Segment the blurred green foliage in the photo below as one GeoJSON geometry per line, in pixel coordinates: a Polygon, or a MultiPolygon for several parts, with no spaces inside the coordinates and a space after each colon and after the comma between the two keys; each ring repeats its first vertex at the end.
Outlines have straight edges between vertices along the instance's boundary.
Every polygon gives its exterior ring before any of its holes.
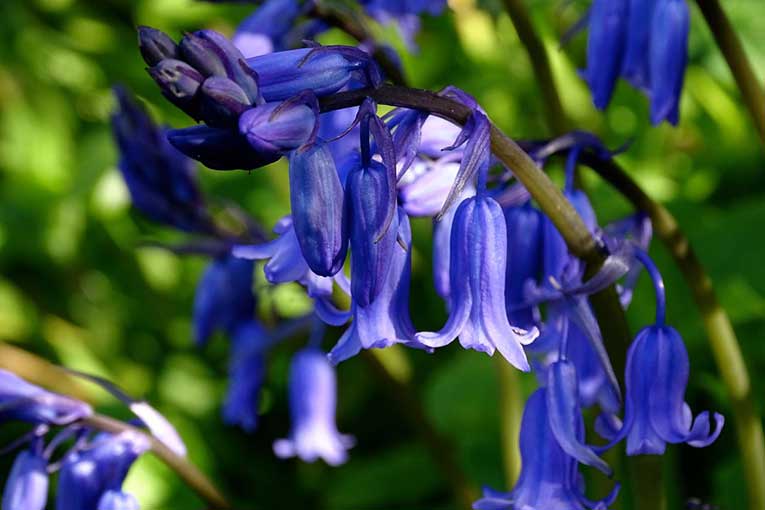
{"type": "MultiPolygon", "coordinates": [[[[113,102],[109,87],[122,82],[142,97],[158,120],[179,127],[190,123],[164,101],[146,74],[136,48],[134,26],[145,23],[175,34],[205,26],[229,33],[251,7],[245,4],[218,5],[188,0],[5,0],[0,3],[0,338],[70,367],[109,377],[133,394],[147,397],[178,426],[197,464],[221,485],[241,508],[414,509],[455,509],[449,488],[413,429],[361,358],[340,366],[339,427],[359,439],[348,464],[337,468],[276,460],[271,453],[271,441],[288,433],[286,376],[291,345],[274,353],[262,405],[265,416],[257,433],[251,436],[222,424],[218,414],[225,385],[227,343],[219,338],[201,352],[190,341],[190,313],[194,287],[205,261],[138,246],[145,240],[179,241],[181,235],[155,226],[130,210],[129,197],[118,173],[108,122],[113,102]]],[[[528,1],[535,23],[550,50],[564,104],[579,128],[597,132],[613,147],[632,141],[620,160],[653,197],[667,204],[687,231],[736,325],[762,411],[765,316],[765,238],[756,233],[765,219],[764,155],[725,65],[696,9],[693,14],[689,65],[679,127],[649,127],[646,98],[622,84],[606,114],[595,110],[576,71],[584,61],[583,36],[558,52],[557,39],[585,10],[587,2],[528,1]]],[[[451,83],[473,94],[501,127],[514,137],[538,138],[547,134],[535,78],[511,24],[494,0],[478,8],[471,0],[454,0],[449,15],[425,20],[418,53],[404,55],[406,72],[415,86],[435,89],[451,83]]],[[[476,484],[503,485],[495,372],[489,357],[450,346],[434,356],[406,352],[414,368],[409,375],[436,427],[453,442],[460,465],[476,484]]],[[[704,450],[676,446],[664,461],[674,509],[692,495],[730,509],[740,508],[743,488],[733,428],[730,424],[718,442],[704,450]]],[[[692,407],[731,412],[688,292],[667,255],[657,246],[653,251],[667,281],[670,319],[687,341],[694,369],[688,397],[692,407]]],[[[267,227],[288,210],[285,165],[281,163],[253,173],[199,171],[204,190],[212,200],[238,202],[267,227]]],[[[147,510],[194,508],[199,503],[169,470],[152,458],[144,458],[131,473],[127,484],[147,510]]],[[[415,245],[412,301],[414,322],[421,328],[437,327],[444,318],[443,306],[431,288],[429,221],[414,221],[415,245]]],[[[765,69],[765,26],[761,0],[741,0],[725,4],[757,71],[765,69]]],[[[295,287],[267,289],[261,274],[257,279],[264,317],[298,315],[307,305],[295,287]]],[[[629,212],[628,204],[594,176],[584,178],[603,223],[629,212]]],[[[653,301],[648,282],[643,280],[629,315],[634,331],[651,319],[653,301]]],[[[125,415],[115,403],[101,395],[105,410],[125,415]]],[[[7,473],[10,457],[0,458],[0,473],[7,473]]],[[[530,375],[522,381],[527,394],[534,385],[530,375]]],[[[326,40],[347,40],[333,31],[326,40]]]]}

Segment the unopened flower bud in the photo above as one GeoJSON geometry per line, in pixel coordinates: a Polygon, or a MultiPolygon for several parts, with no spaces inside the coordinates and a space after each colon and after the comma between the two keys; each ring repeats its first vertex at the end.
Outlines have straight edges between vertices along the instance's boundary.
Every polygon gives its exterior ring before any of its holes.
{"type": "Polygon", "coordinates": [[[173,59],[166,59],[161,61],[155,66],[148,69],[150,75],[160,87],[162,94],[175,105],[193,118],[198,120],[200,116],[198,99],[196,95],[205,78],[198,71],[184,62],[173,59]]]}
{"type": "Polygon", "coordinates": [[[216,127],[227,127],[235,125],[241,114],[251,106],[249,99],[244,91],[234,82],[228,78],[217,76],[212,76],[204,81],[200,90],[200,99],[201,117],[208,125],[216,127]]]}
{"type": "Polygon", "coordinates": [[[245,136],[252,147],[259,151],[288,151],[296,149],[305,144],[313,137],[317,122],[318,113],[306,103],[289,101],[282,103],[268,103],[248,110],[239,118],[239,130],[245,136]]]}
{"type": "Polygon", "coordinates": [[[274,153],[258,152],[249,145],[246,139],[235,130],[219,128],[213,128],[201,125],[181,129],[169,130],[167,136],[169,141],[174,147],[188,156],[201,162],[209,168],[218,170],[253,169],[267,165],[279,159],[282,154],[274,153]]]}
{"type": "Polygon", "coordinates": [[[178,48],[176,44],[168,35],[161,31],[147,26],[139,26],[138,31],[139,49],[144,60],[149,66],[153,66],[165,59],[178,59],[178,48]]]}

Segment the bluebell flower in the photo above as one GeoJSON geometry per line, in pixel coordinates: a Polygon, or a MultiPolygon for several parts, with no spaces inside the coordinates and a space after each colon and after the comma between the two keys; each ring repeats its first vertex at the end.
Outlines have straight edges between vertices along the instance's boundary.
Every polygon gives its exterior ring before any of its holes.
{"type": "MultiPolygon", "coordinates": [[[[249,260],[258,260],[269,259],[264,268],[264,273],[268,281],[273,284],[285,283],[295,281],[306,287],[310,297],[329,296],[332,292],[332,278],[319,276],[310,269],[300,248],[291,216],[286,216],[279,221],[274,228],[274,231],[279,237],[271,241],[255,245],[237,245],[232,248],[232,254],[237,257],[249,260]]],[[[338,279],[343,274],[338,273],[338,279]]]]}
{"type": "Polygon", "coordinates": [[[12,373],[5,370],[0,369],[0,421],[15,420],[36,424],[59,425],[67,425],[93,414],[93,410],[88,404],[68,397],[47,391],[35,385],[29,383],[12,373]]]}
{"type": "Polygon", "coordinates": [[[260,392],[266,373],[265,356],[268,345],[267,334],[263,327],[255,321],[251,320],[240,325],[234,333],[229,366],[229,384],[223,407],[223,419],[226,424],[237,425],[247,432],[253,432],[257,426],[260,392]]]}
{"type": "MultiPolygon", "coordinates": [[[[451,237],[452,229],[460,201],[449,209],[439,220],[434,222],[433,231],[433,257],[432,255],[433,269],[434,287],[438,295],[443,299],[450,303],[451,285],[450,269],[451,259],[451,237]]],[[[469,198],[475,194],[475,190],[473,186],[466,186],[463,190],[462,200],[469,198]]]]}
{"type": "Polygon", "coordinates": [[[715,429],[711,431],[710,416],[706,410],[694,418],[684,398],[689,375],[689,363],[687,351],[678,332],[670,326],[657,324],[645,328],[639,332],[629,349],[625,373],[626,385],[626,395],[624,422],[610,425],[607,420],[599,420],[599,432],[615,442],[627,437],[627,455],[650,454],[664,454],[667,443],[685,443],[695,447],[706,447],[718,438],[724,424],[724,416],[714,412],[715,429]]]}
{"type": "Polygon", "coordinates": [[[213,228],[195,179],[193,162],[177,151],[166,141],[164,132],[152,122],[148,116],[121,87],[114,90],[119,102],[119,109],[112,117],[113,132],[120,151],[119,167],[127,185],[134,206],[153,220],[170,225],[185,231],[210,232],[213,228]]]}
{"type": "Polygon", "coordinates": [[[289,49],[287,39],[294,24],[301,11],[300,3],[295,0],[266,0],[249,16],[238,26],[231,42],[239,49],[246,58],[254,57],[270,53],[289,49]]]}
{"type": "Polygon", "coordinates": [[[139,510],[140,507],[136,499],[133,495],[120,491],[110,490],[105,492],[99,501],[97,510],[139,510]]]}
{"type": "Polygon", "coordinates": [[[49,481],[47,470],[48,462],[33,442],[33,447],[22,450],[15,459],[3,491],[2,510],[44,510],[47,501],[49,481]]]}
{"type": "Polygon", "coordinates": [[[356,48],[345,46],[327,46],[283,51],[247,59],[247,63],[257,74],[261,93],[267,102],[285,100],[305,90],[310,90],[319,97],[337,92],[347,85],[355,78],[360,78],[360,85],[375,86],[381,82],[378,66],[368,54],[356,48]]]}
{"type": "Polygon", "coordinates": [[[104,494],[109,491],[119,491],[130,468],[138,457],[149,449],[149,443],[145,436],[128,431],[117,435],[102,433],[95,436],[89,445],[79,450],[67,454],[60,471],[56,499],[56,510],[90,510],[97,509],[104,494]]]}
{"type": "Polygon", "coordinates": [[[491,198],[479,192],[477,196],[466,199],[458,207],[452,226],[450,256],[450,314],[446,325],[437,333],[426,332],[417,334],[416,339],[425,345],[435,348],[446,345],[458,337],[462,346],[491,354],[497,349],[513,365],[525,372],[530,369],[522,346],[530,343],[539,335],[536,327],[528,331],[509,325],[505,306],[505,281],[507,245],[507,235],[505,221],[501,207],[491,198]]]}
{"type": "Polygon", "coordinates": [[[621,71],[621,75],[635,87],[644,91],[648,91],[650,87],[649,54],[651,29],[653,17],[657,0],[629,0],[627,27],[627,35],[625,51],[621,71]]]}
{"type": "Polygon", "coordinates": [[[515,487],[509,492],[501,492],[490,489],[484,489],[483,497],[472,505],[475,510],[576,510],[592,509],[604,510],[614,502],[619,489],[618,484],[608,496],[600,500],[592,501],[585,497],[582,477],[579,473],[576,460],[565,453],[558,443],[551,429],[545,388],[541,388],[531,395],[527,401],[522,420],[519,440],[521,453],[521,472],[515,487]]]}
{"type": "Polygon", "coordinates": [[[325,144],[321,143],[291,152],[289,169],[290,187],[290,200],[295,231],[304,259],[313,272],[321,276],[332,276],[341,270],[345,261],[348,244],[348,228],[343,216],[344,204],[344,191],[331,152],[325,144]]]}
{"type": "Polygon", "coordinates": [[[198,91],[199,117],[210,127],[232,128],[237,127],[240,116],[246,111],[250,110],[253,103],[242,88],[235,81],[223,76],[210,76],[204,80],[198,91]]]}
{"type": "MultiPolygon", "coordinates": [[[[410,318],[408,305],[411,267],[411,230],[408,218],[405,212],[399,208],[398,212],[387,234],[377,244],[387,243],[391,245],[389,254],[382,269],[384,278],[381,284],[379,293],[368,303],[360,302],[352,292],[351,314],[341,314],[338,319],[326,318],[326,314],[322,315],[322,319],[331,324],[338,325],[343,323],[352,315],[353,321],[328,356],[331,363],[336,364],[357,354],[361,349],[382,348],[398,343],[415,348],[426,348],[413,340],[415,330],[410,318]]],[[[355,277],[352,271],[352,282],[355,277]]],[[[317,314],[322,312],[317,308],[317,314]]]]}
{"type": "Polygon", "coordinates": [[[194,324],[194,337],[197,344],[204,344],[216,330],[223,330],[231,334],[239,324],[252,318],[255,306],[255,299],[252,288],[254,266],[252,261],[229,255],[210,262],[197,286],[194,302],[193,320],[194,324]]]}
{"type": "MultiPolygon", "coordinates": [[[[461,154],[454,154],[453,157],[446,157],[430,162],[415,161],[409,170],[409,173],[400,180],[399,189],[399,197],[402,207],[412,216],[436,216],[442,211],[447,198],[458,173],[461,154]]],[[[475,192],[475,186],[469,181],[464,188],[460,198],[472,196],[475,192]]],[[[453,206],[450,210],[456,209],[453,206]]]]}
{"type": "Polygon", "coordinates": [[[652,20],[650,48],[650,81],[651,123],[657,124],[665,120],[676,126],[679,119],[679,105],[687,59],[687,52],[689,25],[689,14],[686,0],[658,0],[652,20]]]}
{"type": "Polygon", "coordinates": [[[354,438],[338,432],[335,420],[336,402],[337,396],[335,371],[321,350],[314,348],[307,348],[293,355],[289,378],[289,398],[292,427],[288,438],[275,441],[273,446],[275,454],[280,458],[297,457],[307,462],[313,462],[320,458],[330,465],[338,465],[347,461],[347,450],[354,445],[354,438]]]}
{"type": "Polygon", "coordinates": [[[591,7],[589,17],[589,29],[587,45],[587,67],[583,74],[591,89],[595,106],[600,109],[604,109],[609,103],[622,68],[622,61],[626,44],[627,22],[630,0],[594,0],[591,7]]]}

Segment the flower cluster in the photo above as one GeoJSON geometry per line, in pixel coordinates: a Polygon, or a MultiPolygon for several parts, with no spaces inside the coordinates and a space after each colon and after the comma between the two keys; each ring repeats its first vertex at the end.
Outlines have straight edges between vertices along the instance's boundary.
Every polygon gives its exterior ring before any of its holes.
{"type": "MultiPolygon", "coordinates": [[[[21,422],[31,425],[31,430],[3,450],[7,452],[21,447],[3,489],[2,510],[42,510],[46,507],[50,476],[57,472],[56,510],[138,510],[139,506],[134,496],[123,491],[122,486],[129,470],[138,457],[150,449],[150,441],[147,435],[130,427],[119,433],[99,432],[86,422],[94,413],[88,404],[68,397],[50,392],[29,383],[9,372],[0,369],[0,422],[21,422]]],[[[97,378],[84,376],[99,383],[126,402],[140,420],[140,424],[146,426],[154,436],[179,455],[185,455],[185,447],[173,427],[155,410],[146,403],[130,399],[114,386],[97,378]]]]}
{"type": "MultiPolygon", "coordinates": [[[[294,355],[290,371],[289,398],[293,425],[288,437],[273,443],[278,457],[297,456],[309,462],[321,458],[331,465],[343,463],[354,440],[338,432],[334,419],[337,383],[334,366],[366,349],[385,348],[395,344],[429,352],[458,340],[464,348],[501,356],[519,370],[535,372],[540,386],[527,402],[521,433],[523,473],[509,494],[488,490],[474,508],[546,509],[603,508],[614,500],[618,488],[598,502],[585,498],[580,466],[590,466],[610,477],[614,473],[601,454],[625,440],[628,455],[663,453],[667,442],[704,446],[717,439],[723,424],[722,416],[700,413],[694,420],[684,398],[690,362],[679,334],[665,323],[664,288],[659,272],[647,254],[651,224],[638,215],[601,228],[587,196],[574,183],[582,153],[608,159],[612,154],[592,135],[577,133],[546,143],[526,144],[529,154],[541,168],[557,153],[566,156],[564,193],[608,257],[597,275],[586,279],[584,263],[571,254],[553,222],[534,205],[527,190],[490,154],[491,128],[487,115],[470,95],[449,86],[438,94],[460,103],[471,112],[462,127],[453,126],[426,111],[398,108],[381,117],[371,97],[352,109],[320,113],[317,99],[338,92],[380,85],[380,74],[373,59],[357,48],[337,46],[284,50],[248,59],[223,35],[208,30],[185,35],[178,44],[157,29],[141,28],[141,49],[151,74],[168,100],[203,124],[165,133],[172,146],[128,143],[120,138],[156,132],[147,116],[121,94],[122,110],[115,118],[115,127],[126,125],[125,115],[145,128],[140,132],[115,129],[121,147],[143,147],[153,155],[145,158],[134,152],[130,161],[180,158],[175,149],[215,169],[255,169],[284,156],[288,159],[291,214],[274,225],[275,239],[268,241],[223,234],[217,227],[197,231],[209,237],[196,251],[214,257],[198,286],[194,308],[195,337],[201,345],[220,329],[232,338],[230,391],[224,407],[224,419],[251,431],[257,424],[258,391],[263,382],[268,351],[298,330],[314,330],[308,345],[294,355]],[[590,295],[616,283],[623,307],[628,307],[641,266],[645,268],[657,291],[656,322],[639,332],[629,351],[623,394],[590,303],[590,295]],[[412,250],[411,216],[433,217],[435,291],[446,301],[449,317],[440,331],[419,331],[410,316],[409,292],[412,250]],[[272,284],[298,282],[315,304],[313,315],[269,331],[256,320],[252,276],[255,260],[264,261],[265,278],[272,284]],[[596,445],[585,431],[583,410],[596,406],[600,413],[595,429],[603,444],[596,445]],[[320,349],[323,325],[346,328],[327,355],[320,349]],[[336,295],[344,293],[350,306],[341,309],[336,295]]],[[[165,172],[167,194],[189,179],[189,173],[165,172]]],[[[130,186],[135,206],[155,218],[142,199],[143,187],[130,186]]],[[[602,16],[616,21],[597,1],[589,20],[593,28],[602,16]]],[[[186,223],[161,220],[179,228],[186,223]]]]}
{"type": "Polygon", "coordinates": [[[592,92],[595,105],[603,110],[610,101],[618,78],[622,77],[636,88],[646,93],[651,102],[650,115],[652,124],[658,124],[665,120],[676,125],[679,119],[679,105],[686,65],[689,25],[689,14],[686,0],[594,0],[588,14],[587,68],[582,73],[592,92]]]}

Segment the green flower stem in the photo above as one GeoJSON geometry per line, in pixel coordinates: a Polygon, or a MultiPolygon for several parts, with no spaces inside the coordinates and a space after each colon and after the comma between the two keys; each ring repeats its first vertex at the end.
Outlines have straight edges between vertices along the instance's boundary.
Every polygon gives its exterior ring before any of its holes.
{"type": "MultiPolygon", "coordinates": [[[[718,0],[697,0],[697,4],[711,31],[729,67],[756,127],[761,141],[765,144],[765,92],[757,79],[744,51],[743,46],[718,0]]],[[[765,508],[765,499],[763,504],[760,508],[765,508]]]]}
{"type": "Polygon", "coordinates": [[[729,317],[717,299],[711,280],[695,253],[688,239],[679,226],[677,221],[667,209],[650,198],[624,170],[614,160],[602,160],[590,153],[585,153],[582,160],[628,199],[636,209],[643,211],[651,218],[654,231],[670,253],[681,271],[699,309],[713,355],[730,399],[748,493],[750,510],[765,510],[765,440],[763,434],[762,420],[754,404],[749,374],[734,330],[729,317]]]}
{"type": "Polygon", "coordinates": [[[530,16],[524,4],[524,0],[503,0],[503,5],[512,22],[521,42],[527,53],[541,92],[547,123],[554,135],[562,135],[571,129],[571,124],[564,110],[555,82],[547,52],[541,39],[535,30],[530,16]]]}

